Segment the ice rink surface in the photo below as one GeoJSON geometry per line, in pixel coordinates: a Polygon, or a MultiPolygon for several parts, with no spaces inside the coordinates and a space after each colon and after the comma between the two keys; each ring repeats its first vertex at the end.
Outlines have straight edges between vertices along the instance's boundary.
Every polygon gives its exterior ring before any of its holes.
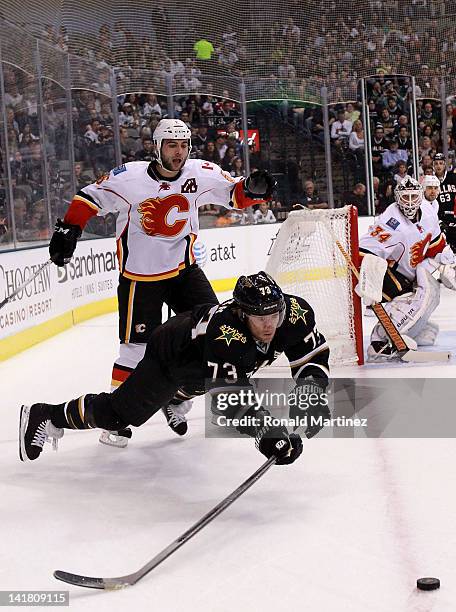
{"type": "MultiPolygon", "coordinates": [[[[305,442],[304,453],[294,465],[273,467],[238,501],[137,585],[116,593],[69,587],[71,611],[272,612],[295,610],[318,612],[455,612],[456,608],[456,445],[454,439],[315,439],[305,442]],[[416,591],[417,577],[439,576],[442,586],[437,592],[416,591]]],[[[161,412],[136,431],[128,449],[119,450],[98,444],[98,432],[66,432],[55,454],[47,444],[43,456],[36,462],[20,463],[16,447],[19,404],[41,401],[57,403],[85,393],[107,390],[116,349],[116,315],[108,315],[86,322],[0,364],[2,410],[0,492],[0,590],[66,590],[66,585],[52,578],[55,568],[95,576],[117,576],[135,571],[189,527],[260,466],[264,459],[248,439],[207,439],[204,435],[204,401],[199,397],[189,417],[189,434],[180,439],[168,428],[161,412]]],[[[363,377],[428,377],[455,378],[456,356],[448,364],[424,365],[397,364],[392,366],[372,365],[346,370],[340,375],[363,377]]],[[[442,303],[433,319],[442,326],[437,349],[449,348],[456,355],[455,297],[445,290],[442,303]]]]}

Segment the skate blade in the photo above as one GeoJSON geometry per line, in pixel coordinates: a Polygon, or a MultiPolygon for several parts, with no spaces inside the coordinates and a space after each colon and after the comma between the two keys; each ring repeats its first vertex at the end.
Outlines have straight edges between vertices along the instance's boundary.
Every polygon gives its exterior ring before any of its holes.
{"type": "Polygon", "coordinates": [[[24,462],[29,460],[26,453],[25,446],[25,434],[28,425],[30,412],[30,407],[22,404],[21,408],[19,424],[19,454],[20,460],[24,462]]]}

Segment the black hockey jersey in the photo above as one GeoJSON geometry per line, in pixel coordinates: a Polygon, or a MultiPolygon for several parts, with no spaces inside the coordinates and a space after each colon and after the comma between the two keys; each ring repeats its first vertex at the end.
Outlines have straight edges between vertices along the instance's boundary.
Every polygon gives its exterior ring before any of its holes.
{"type": "Polygon", "coordinates": [[[261,367],[269,365],[284,352],[289,361],[292,375],[295,380],[313,376],[326,386],[329,374],[329,348],[324,337],[317,329],[313,310],[305,300],[297,296],[285,295],[286,310],[283,323],[277,330],[273,340],[267,345],[255,340],[244,321],[239,317],[235,304],[231,301],[218,306],[208,305],[196,307],[191,313],[184,313],[173,318],[153,332],[147,351],[152,353],[181,388],[185,388],[189,396],[204,393],[207,389],[208,381],[213,381],[217,387],[221,382],[226,385],[244,383],[261,367]]]}
{"type": "Polygon", "coordinates": [[[440,193],[437,198],[437,201],[439,205],[438,215],[440,220],[442,229],[446,236],[448,242],[453,249],[456,248],[456,217],[455,213],[456,201],[456,173],[446,171],[442,178],[440,180],[440,193]]]}

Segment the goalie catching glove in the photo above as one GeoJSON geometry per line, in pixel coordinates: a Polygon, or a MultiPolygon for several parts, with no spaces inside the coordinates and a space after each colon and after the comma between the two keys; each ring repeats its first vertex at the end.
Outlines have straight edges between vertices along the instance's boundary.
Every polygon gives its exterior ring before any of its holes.
{"type": "Polygon", "coordinates": [[[244,183],[244,189],[246,196],[252,199],[259,199],[266,200],[270,199],[277,183],[275,179],[265,170],[255,170],[246,179],[244,183]]]}
{"type": "Polygon", "coordinates": [[[69,263],[77,245],[77,241],[83,232],[78,225],[69,224],[64,222],[60,219],[57,220],[49,246],[50,259],[58,266],[61,267],[68,263],[69,263]]]}
{"type": "Polygon", "coordinates": [[[309,439],[315,436],[324,426],[324,421],[331,416],[328,404],[328,397],[325,391],[326,385],[319,381],[313,378],[307,378],[295,387],[289,395],[289,415],[297,424],[294,428],[294,430],[298,429],[300,420],[305,419],[306,424],[305,435],[309,439]]]}

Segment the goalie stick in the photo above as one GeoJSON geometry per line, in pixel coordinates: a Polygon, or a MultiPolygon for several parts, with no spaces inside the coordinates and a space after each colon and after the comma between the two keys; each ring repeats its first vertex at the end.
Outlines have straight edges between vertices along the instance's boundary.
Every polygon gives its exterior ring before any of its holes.
{"type": "Polygon", "coordinates": [[[34,273],[12,293],[6,297],[3,301],[0,302],[0,309],[8,303],[22,290],[33,280],[51,263],[52,263],[52,259],[49,259],[37,269],[35,273],[34,273]]]}
{"type": "Polygon", "coordinates": [[[115,590],[134,585],[161,563],[227,508],[256,482],[276,461],[276,457],[271,457],[255,472],[236,489],[232,492],[198,521],[169,545],[156,555],[146,564],[134,573],[123,576],[111,578],[99,578],[80,575],[58,570],[53,573],[55,578],[70,584],[83,587],[110,590],[115,590]]]}
{"type": "MultiPolygon", "coordinates": [[[[381,303],[374,303],[371,307],[373,311],[398,353],[401,360],[407,362],[411,362],[448,361],[451,357],[451,353],[447,351],[435,352],[437,351],[419,351],[415,349],[411,349],[395,326],[388,314],[381,303]]],[[[336,244],[355,277],[359,280],[359,273],[350,256],[335,235],[331,227],[325,223],[325,227],[331,235],[336,244]]]]}

